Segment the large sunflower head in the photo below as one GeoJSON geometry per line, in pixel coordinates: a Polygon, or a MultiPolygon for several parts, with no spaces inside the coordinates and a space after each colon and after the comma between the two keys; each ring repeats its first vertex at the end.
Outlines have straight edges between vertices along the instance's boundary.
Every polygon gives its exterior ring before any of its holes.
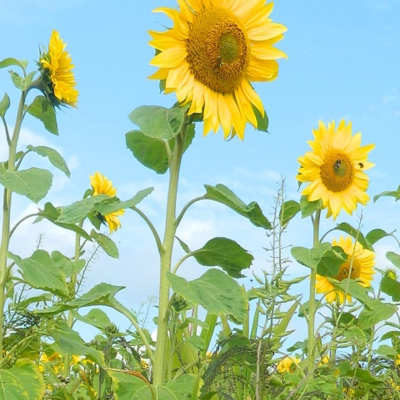
{"type": "Polygon", "coordinates": [[[165,80],[165,93],[175,92],[179,103],[191,103],[188,114],[203,113],[204,129],[205,136],[211,129],[215,132],[222,126],[224,137],[237,135],[243,140],[245,126],[247,121],[257,128],[255,109],[264,116],[264,108],[261,100],[251,85],[249,81],[269,81],[275,79],[278,73],[278,64],[276,60],[287,55],[273,46],[283,37],[286,27],[272,21],[269,17],[274,3],[265,4],[265,0],[177,0],[180,7],[179,11],[165,7],[156,9],[155,12],[164,12],[173,22],[172,29],[162,32],[149,32],[153,39],[149,43],[159,52],[150,63],[160,69],[149,78],[165,80]]]}
{"type": "MultiPolygon", "coordinates": [[[[334,278],[338,281],[341,281],[349,278],[358,281],[361,286],[365,287],[369,287],[373,278],[375,261],[375,253],[365,249],[357,242],[354,244],[351,237],[345,237],[341,236],[338,241],[333,239],[333,246],[340,246],[348,256],[347,261],[342,264],[338,273],[334,278]]],[[[334,286],[327,277],[323,276],[317,275],[316,288],[316,292],[325,294],[326,300],[330,302],[338,301],[340,304],[344,303],[345,295],[342,291],[336,290],[334,286]]],[[[351,302],[351,296],[347,295],[346,300],[351,302]]]]}
{"type": "MultiPolygon", "coordinates": [[[[104,194],[112,197],[116,196],[117,188],[113,187],[112,182],[99,172],[95,172],[94,175],[90,176],[90,180],[93,191],[93,196],[104,194]]],[[[121,223],[118,217],[124,214],[125,210],[122,209],[109,214],[103,215],[98,214],[97,216],[100,220],[108,225],[111,233],[121,227],[121,223]]]]}
{"type": "Polygon", "coordinates": [[[54,30],[53,31],[50,39],[48,51],[41,54],[39,62],[39,69],[41,73],[44,86],[43,91],[50,101],[54,106],[67,105],[75,107],[76,105],[79,93],[77,89],[75,89],[76,83],[73,71],[74,66],[71,57],[65,49],[66,45],[60,37],[58,32],[54,30]]]}
{"type": "Polygon", "coordinates": [[[370,199],[366,192],[370,180],[364,171],[375,165],[367,160],[368,154],[376,145],[361,146],[361,133],[357,133],[353,136],[350,122],[346,125],[343,119],[336,129],[335,122],[329,123],[327,127],[320,120],[319,128],[313,131],[315,140],[307,142],[313,150],[298,158],[300,166],[297,178],[300,182],[309,182],[310,184],[303,190],[302,194],[307,196],[309,201],[322,200],[323,206],[328,209],[327,217],[331,216],[335,219],[343,207],[350,215],[356,208],[358,203],[365,205],[370,199]]]}

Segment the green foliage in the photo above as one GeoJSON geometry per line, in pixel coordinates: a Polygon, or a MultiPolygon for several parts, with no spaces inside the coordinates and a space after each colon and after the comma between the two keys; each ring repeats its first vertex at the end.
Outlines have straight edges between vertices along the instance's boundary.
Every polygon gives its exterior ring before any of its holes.
{"type": "Polygon", "coordinates": [[[107,255],[113,258],[118,258],[119,256],[119,252],[117,247],[115,243],[112,239],[105,235],[92,230],[91,232],[91,236],[96,242],[105,252],[107,255]]]}
{"type": "Polygon", "coordinates": [[[4,118],[6,113],[10,106],[10,99],[6,92],[3,98],[0,102],[0,115],[3,119],[4,118]]]}
{"type": "Polygon", "coordinates": [[[58,129],[55,110],[48,99],[44,96],[39,96],[35,97],[33,101],[27,108],[27,112],[34,117],[40,120],[43,124],[46,130],[53,134],[58,135],[58,129]]]}
{"type": "Polygon", "coordinates": [[[68,177],[70,177],[70,171],[63,157],[55,150],[51,148],[44,146],[36,146],[34,147],[28,144],[27,148],[28,150],[36,153],[41,156],[46,157],[47,157],[51,164],[63,172],[68,177]]]}

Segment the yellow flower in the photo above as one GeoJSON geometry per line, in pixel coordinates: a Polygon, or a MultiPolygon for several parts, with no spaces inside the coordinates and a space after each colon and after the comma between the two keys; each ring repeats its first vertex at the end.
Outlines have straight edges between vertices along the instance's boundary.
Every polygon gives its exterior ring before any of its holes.
{"type": "Polygon", "coordinates": [[[261,100],[251,85],[249,81],[271,81],[277,77],[279,68],[276,59],[286,57],[285,53],[273,47],[283,37],[286,27],[277,23],[273,23],[269,16],[273,8],[273,3],[265,4],[265,0],[178,0],[180,11],[165,7],[157,8],[154,12],[164,12],[173,22],[173,28],[163,32],[149,31],[153,39],[149,43],[158,51],[150,64],[160,69],[149,78],[165,80],[165,93],[175,92],[179,102],[183,104],[191,103],[188,114],[203,113],[204,136],[212,129],[215,133],[221,125],[225,137],[237,135],[243,140],[245,126],[247,121],[257,128],[257,121],[254,108],[264,117],[264,108],[261,100]]]}
{"type": "Polygon", "coordinates": [[[279,362],[277,366],[277,369],[281,374],[286,373],[291,373],[295,371],[296,367],[300,362],[300,359],[287,356],[279,362]]]}
{"type": "MultiPolygon", "coordinates": [[[[345,238],[341,236],[338,241],[333,240],[333,246],[340,246],[348,256],[348,260],[340,266],[340,270],[334,279],[341,281],[348,278],[356,280],[359,280],[359,284],[364,287],[370,286],[375,272],[373,268],[375,264],[375,253],[365,249],[357,242],[354,244],[351,237],[345,238]]],[[[326,294],[326,299],[329,303],[337,300],[340,304],[344,303],[345,294],[340,291],[336,291],[334,285],[324,276],[317,275],[316,292],[326,294]]],[[[347,301],[351,301],[351,295],[346,296],[347,301]]]]}
{"type": "Polygon", "coordinates": [[[76,84],[75,78],[72,70],[74,67],[72,60],[69,54],[65,49],[66,45],[60,37],[58,32],[53,29],[49,44],[48,52],[41,54],[39,65],[40,70],[42,74],[42,78],[45,85],[45,93],[48,97],[53,105],[58,106],[61,104],[66,104],[72,106],[76,106],[79,93],[75,88],[76,84]]]}
{"type": "Polygon", "coordinates": [[[400,366],[400,354],[398,354],[396,359],[395,362],[396,366],[400,366]]]}
{"type": "Polygon", "coordinates": [[[343,207],[349,215],[356,208],[357,203],[366,204],[370,197],[366,193],[369,182],[368,176],[363,172],[375,165],[367,161],[368,153],[376,146],[372,144],[360,147],[361,141],[361,133],[357,133],[352,137],[351,123],[347,124],[342,120],[336,130],[334,121],[326,127],[320,120],[318,129],[313,131],[315,141],[307,142],[313,150],[298,158],[300,166],[297,178],[300,182],[311,182],[301,193],[307,196],[309,201],[322,200],[323,207],[328,207],[327,217],[331,216],[335,219],[343,207]]]}
{"type": "MultiPolygon", "coordinates": [[[[112,182],[103,175],[98,172],[95,172],[94,176],[90,176],[90,180],[93,191],[93,196],[104,194],[112,197],[116,196],[116,188],[113,187],[112,182]]],[[[109,227],[111,233],[121,227],[121,223],[118,217],[124,214],[125,210],[119,210],[103,216],[102,216],[109,227]]]]}

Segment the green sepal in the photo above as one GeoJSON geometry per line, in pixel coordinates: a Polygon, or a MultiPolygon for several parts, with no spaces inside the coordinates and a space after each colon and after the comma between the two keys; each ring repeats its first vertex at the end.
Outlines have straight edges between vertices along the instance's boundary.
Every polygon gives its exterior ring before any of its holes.
{"type": "Polygon", "coordinates": [[[264,115],[262,115],[260,111],[253,105],[252,104],[253,109],[257,122],[257,128],[255,128],[259,131],[268,133],[269,119],[267,114],[265,110],[264,111],[264,115]]]}

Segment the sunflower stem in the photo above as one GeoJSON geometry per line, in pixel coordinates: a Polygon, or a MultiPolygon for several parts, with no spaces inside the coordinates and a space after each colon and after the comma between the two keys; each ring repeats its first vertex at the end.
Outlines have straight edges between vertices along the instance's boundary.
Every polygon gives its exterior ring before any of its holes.
{"type": "MultiPolygon", "coordinates": [[[[1,242],[0,247],[0,321],[4,327],[3,321],[4,317],[4,304],[6,300],[6,286],[9,275],[10,269],[7,265],[7,255],[9,246],[10,238],[11,203],[12,197],[12,193],[9,189],[4,188],[3,206],[1,242]]],[[[9,157],[7,170],[11,172],[16,170],[16,156],[17,146],[24,114],[26,91],[22,91],[17,113],[16,121],[13,134],[9,146],[9,157]]],[[[0,330],[0,362],[3,357],[3,329],[0,330]]]]}
{"type": "Polygon", "coordinates": [[[186,116],[179,133],[175,138],[175,145],[170,168],[169,188],[168,192],[166,216],[164,239],[160,254],[160,276],[159,299],[159,305],[157,327],[157,340],[155,356],[154,374],[153,381],[154,385],[160,385],[165,381],[166,361],[166,357],[168,346],[168,320],[169,310],[168,310],[170,286],[166,273],[171,271],[171,264],[173,247],[176,229],[176,209],[178,185],[181,162],[183,154],[185,138],[188,124],[188,120],[186,116]]]}
{"type": "MultiPolygon", "coordinates": [[[[315,362],[315,338],[314,334],[315,326],[316,302],[315,296],[316,278],[317,273],[316,269],[311,269],[310,282],[309,308],[308,323],[308,367],[309,383],[313,380],[314,376],[315,362]]],[[[313,220],[313,247],[317,247],[319,243],[319,226],[320,220],[321,210],[317,210],[315,217],[313,220]]]]}

